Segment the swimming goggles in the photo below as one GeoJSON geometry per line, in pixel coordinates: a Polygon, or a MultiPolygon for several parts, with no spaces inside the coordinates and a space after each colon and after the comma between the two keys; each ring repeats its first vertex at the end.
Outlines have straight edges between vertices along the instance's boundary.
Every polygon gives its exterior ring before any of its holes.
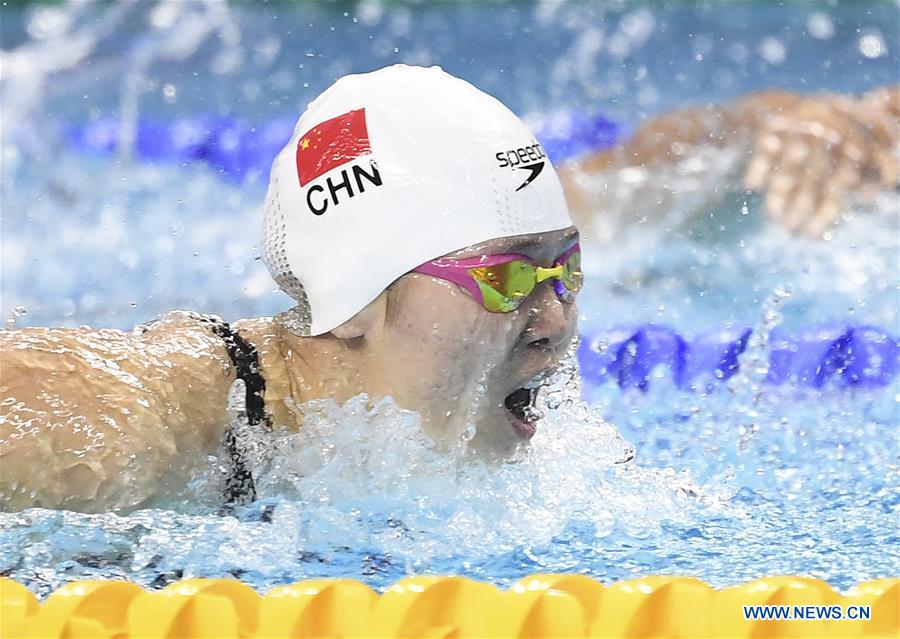
{"type": "Polygon", "coordinates": [[[443,258],[427,262],[413,271],[449,281],[465,289],[490,312],[503,313],[515,311],[533,291],[538,284],[548,279],[555,279],[554,288],[561,302],[572,302],[576,293],[582,288],[583,274],[581,270],[580,245],[576,244],[554,260],[553,267],[547,268],[539,266],[528,256],[512,253],[461,259],[443,258]]]}

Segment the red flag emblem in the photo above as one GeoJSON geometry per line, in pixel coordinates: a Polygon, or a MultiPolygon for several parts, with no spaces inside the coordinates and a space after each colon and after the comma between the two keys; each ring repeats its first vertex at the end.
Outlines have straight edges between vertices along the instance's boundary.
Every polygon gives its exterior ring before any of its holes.
{"type": "Polygon", "coordinates": [[[323,174],[356,158],[371,152],[365,117],[365,108],[346,113],[318,124],[299,138],[297,145],[296,158],[298,178],[301,186],[305,186],[323,174]]]}

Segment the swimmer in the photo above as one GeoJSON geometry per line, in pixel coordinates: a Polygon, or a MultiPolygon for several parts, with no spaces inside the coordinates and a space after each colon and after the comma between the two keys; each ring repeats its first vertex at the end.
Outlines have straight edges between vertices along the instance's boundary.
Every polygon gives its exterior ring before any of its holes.
{"type": "Polygon", "coordinates": [[[841,209],[854,197],[865,203],[878,191],[895,189],[900,183],[900,86],[879,88],[857,98],[828,94],[810,96],[774,91],[751,94],[725,106],[710,105],[674,111],[648,120],[624,145],[585,157],[562,166],[560,172],[572,215],[584,235],[612,241],[622,225],[644,216],[660,216],[677,204],[678,193],[663,180],[656,191],[648,187],[647,173],[664,173],[667,166],[685,163],[674,172],[675,179],[693,171],[715,174],[701,194],[706,197],[692,203],[697,209],[716,205],[730,192],[746,190],[763,194],[765,215],[791,231],[822,238],[840,218],[841,209]],[[709,166],[723,161],[720,154],[705,166],[696,164],[704,149],[733,150],[728,166],[709,166]],[[603,218],[618,212],[622,222],[602,229],[603,218]],[[622,188],[622,182],[636,184],[633,189],[622,188]]]}
{"type": "Polygon", "coordinates": [[[163,500],[188,482],[195,462],[226,446],[231,466],[223,500],[243,503],[255,498],[253,477],[227,409],[231,387],[238,378],[245,384],[246,423],[260,430],[302,428],[302,403],[318,399],[345,401],[364,392],[373,399],[391,396],[400,407],[420,413],[424,429],[439,448],[451,448],[475,425],[468,450],[487,460],[505,460],[534,435],[539,417],[534,408],[535,388],[556,368],[576,333],[576,296],[581,286],[579,235],[570,218],[558,175],[528,128],[499,101],[437,68],[399,66],[342,78],[310,104],[272,167],[265,209],[263,257],[275,280],[298,304],[280,316],[227,323],[217,318],[176,311],[133,331],[28,328],[0,333],[0,506],[7,511],[37,506],[84,511],[127,511],[163,500]]]}
{"type": "Polygon", "coordinates": [[[298,306],[274,318],[243,320],[230,325],[217,318],[176,311],[133,331],[31,328],[0,332],[0,506],[6,510],[37,506],[87,511],[130,510],[166,497],[189,481],[195,461],[226,445],[231,469],[224,499],[240,503],[254,498],[253,476],[227,410],[232,384],[240,378],[246,389],[246,423],[261,430],[302,428],[302,403],[318,399],[345,401],[364,392],[374,399],[391,396],[400,406],[421,414],[423,427],[439,448],[453,447],[470,424],[477,426],[469,449],[487,460],[508,459],[538,428],[534,389],[556,366],[574,336],[577,312],[573,299],[581,285],[578,229],[592,228],[611,205],[646,211],[632,202],[612,202],[606,174],[683,159],[700,144],[746,147],[739,162],[747,188],[765,191],[769,215],[793,229],[821,235],[834,218],[842,192],[895,183],[896,131],[897,91],[872,92],[853,105],[843,98],[808,98],[782,93],[752,95],[729,106],[692,109],[655,118],[621,148],[563,166],[561,177],[577,225],[570,218],[559,179],[541,147],[521,121],[496,100],[439,70],[400,66],[341,79],[310,105],[272,168],[266,206],[263,256],[276,281],[298,306]]]}

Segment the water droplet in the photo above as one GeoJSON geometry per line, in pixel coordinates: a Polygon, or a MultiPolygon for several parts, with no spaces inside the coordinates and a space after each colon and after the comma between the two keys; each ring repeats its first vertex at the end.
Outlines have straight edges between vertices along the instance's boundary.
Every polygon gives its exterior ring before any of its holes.
{"type": "Polygon", "coordinates": [[[887,54],[887,48],[884,40],[880,32],[873,31],[865,34],[859,38],[858,46],[860,53],[867,58],[872,59],[878,58],[887,54]]]}
{"type": "Polygon", "coordinates": [[[808,18],[806,26],[808,32],[812,37],[825,40],[831,38],[834,34],[834,25],[829,15],[821,12],[813,12],[808,18]]]}
{"type": "Polygon", "coordinates": [[[759,52],[762,58],[767,62],[774,65],[780,64],[785,60],[787,51],[785,45],[777,38],[771,36],[764,39],[760,45],[759,52]]]}
{"type": "Polygon", "coordinates": [[[6,321],[6,328],[10,330],[15,329],[18,318],[23,317],[27,314],[27,310],[21,306],[17,306],[12,309],[9,316],[6,321]]]}

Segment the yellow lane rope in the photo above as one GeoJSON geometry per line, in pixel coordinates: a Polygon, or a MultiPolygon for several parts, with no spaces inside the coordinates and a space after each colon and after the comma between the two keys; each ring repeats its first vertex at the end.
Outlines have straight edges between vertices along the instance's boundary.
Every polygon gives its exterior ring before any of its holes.
{"type": "Polygon", "coordinates": [[[505,592],[489,584],[458,577],[412,577],[401,580],[379,596],[365,584],[350,580],[311,580],[274,588],[262,596],[240,581],[224,579],[186,579],[153,593],[131,583],[116,581],[81,581],[62,586],[41,603],[21,584],[6,578],[0,579],[0,638],[152,638],[401,637],[743,637],[900,637],[900,578],[863,582],[842,595],[824,581],[802,577],[770,577],[719,590],[691,577],[646,577],[604,586],[586,576],[540,574],[521,579],[505,592]],[[761,619],[761,615],[788,617],[761,619]]]}

